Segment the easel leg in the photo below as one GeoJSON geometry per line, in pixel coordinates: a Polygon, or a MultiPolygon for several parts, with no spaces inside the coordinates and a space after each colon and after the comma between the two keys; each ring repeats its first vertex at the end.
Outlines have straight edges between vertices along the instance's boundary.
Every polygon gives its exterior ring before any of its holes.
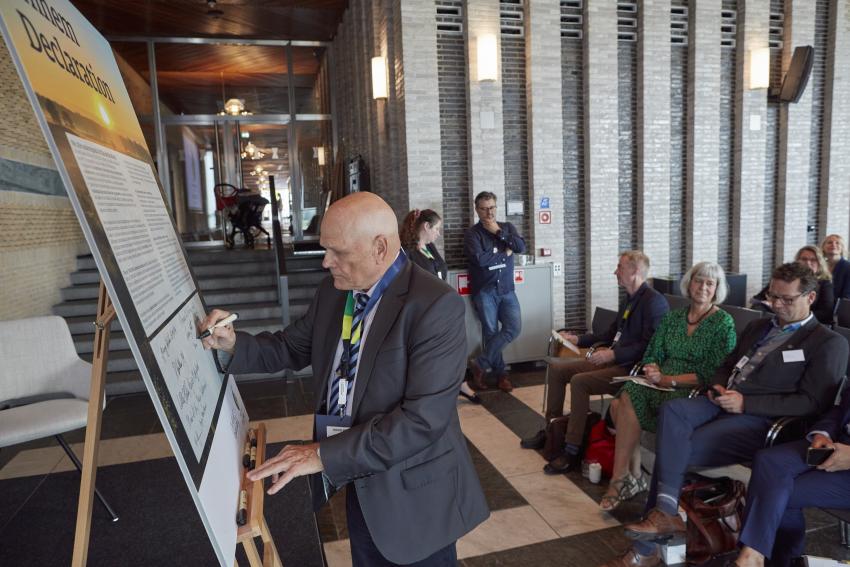
{"type": "Polygon", "coordinates": [[[264,559],[263,564],[267,567],[282,567],[282,563],[274,542],[271,536],[265,517],[263,517],[261,527],[261,535],[264,546],[264,559]]]}
{"type": "Polygon", "coordinates": [[[250,566],[253,567],[263,567],[263,563],[253,538],[247,538],[241,541],[250,566]]]}
{"type": "Polygon", "coordinates": [[[87,424],[82,467],[81,482],[72,563],[72,567],[84,567],[87,561],[98,454],[101,427],[108,353],[110,326],[115,314],[105,286],[101,280],[99,291],[91,385],[89,399],[87,424]]]}

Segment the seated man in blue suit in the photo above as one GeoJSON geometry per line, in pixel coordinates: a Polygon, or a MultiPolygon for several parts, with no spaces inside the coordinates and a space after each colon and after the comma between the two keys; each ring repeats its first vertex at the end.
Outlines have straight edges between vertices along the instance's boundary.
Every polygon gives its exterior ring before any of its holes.
{"type": "MultiPolygon", "coordinates": [[[[614,273],[618,284],[626,291],[626,301],[622,303],[615,319],[607,330],[598,335],[591,332],[578,336],[570,332],[560,332],[563,338],[583,349],[599,342],[606,343],[609,347],[595,349],[586,359],[567,359],[553,363],[550,367],[549,382],[546,398],[546,422],[562,415],[567,387],[571,389],[570,414],[580,416],[588,415],[592,394],[614,394],[622,387],[622,382],[612,383],[611,378],[628,374],[630,368],[643,357],[644,352],[660,322],[669,309],[669,304],[663,295],[648,285],[647,280],[650,267],[650,258],[638,249],[621,253],[614,273]]],[[[586,419],[570,419],[566,432],[564,452],[546,465],[543,470],[548,474],[558,474],[573,470],[581,464],[581,447],[585,432],[586,419]]],[[[547,440],[545,430],[541,430],[535,436],[521,440],[522,448],[541,449],[547,440]]]]}
{"type": "Polygon", "coordinates": [[[807,439],[760,451],[756,456],[748,491],[743,528],[740,538],[743,548],[734,565],[741,567],[762,567],[767,557],[771,566],[789,567],[792,558],[803,554],[805,530],[803,507],[850,508],[850,394],[850,390],[845,390],[841,405],[833,407],[812,429],[807,439]],[[819,466],[806,465],[806,455],[808,447],[833,449],[831,456],[819,466]]]}
{"type": "Polygon", "coordinates": [[[653,566],[662,564],[656,543],[685,534],[685,524],[678,514],[678,500],[687,469],[691,466],[719,466],[749,461],[763,447],[766,434],[778,416],[821,416],[833,403],[848,362],[848,343],[844,338],[823,326],[812,315],[810,308],[816,297],[817,281],[811,270],[797,263],[787,263],[774,270],[767,295],[775,314],[773,318],[752,321],[742,332],[735,350],[727,357],[715,373],[713,389],[706,396],[669,401],[660,408],[657,431],[657,454],[651,489],[647,504],[648,513],[643,521],[625,526],[626,535],[638,541],[624,555],[607,563],[604,567],[653,566]]]}

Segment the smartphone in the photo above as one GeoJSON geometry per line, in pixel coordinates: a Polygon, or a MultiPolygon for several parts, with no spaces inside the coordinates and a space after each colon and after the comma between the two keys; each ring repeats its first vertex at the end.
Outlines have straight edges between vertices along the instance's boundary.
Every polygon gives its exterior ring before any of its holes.
{"type": "Polygon", "coordinates": [[[811,466],[817,466],[826,461],[835,449],[829,447],[815,448],[810,447],[807,451],[806,463],[811,466]]]}

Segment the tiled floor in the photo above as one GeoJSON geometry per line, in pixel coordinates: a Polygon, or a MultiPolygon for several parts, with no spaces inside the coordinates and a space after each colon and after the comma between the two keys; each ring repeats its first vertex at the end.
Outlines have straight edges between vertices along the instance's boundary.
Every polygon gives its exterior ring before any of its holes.
{"type": "MultiPolygon", "coordinates": [[[[542,471],[544,460],[537,452],[520,449],[519,439],[535,432],[542,425],[543,370],[530,365],[514,371],[515,391],[510,395],[495,391],[482,392],[483,405],[477,406],[459,399],[458,414],[492,514],[489,519],[458,542],[458,556],[463,566],[520,565],[551,565],[584,567],[597,565],[628,546],[619,524],[638,518],[642,509],[642,498],[635,499],[611,515],[600,511],[597,503],[605,487],[591,484],[577,473],[547,477],[542,471]]],[[[105,411],[99,457],[101,465],[134,462],[170,456],[171,452],[148,397],[141,395],[111,399],[105,411]]],[[[312,430],[312,394],[309,380],[244,383],[240,388],[251,418],[266,422],[270,442],[309,438],[312,430]]],[[[70,469],[72,465],[51,439],[0,451],[0,480],[70,469]]],[[[330,567],[351,565],[342,491],[316,517],[330,567]]],[[[850,559],[850,553],[836,545],[838,534],[836,521],[822,513],[810,514],[810,548],[822,554],[850,559]]],[[[81,449],[82,432],[74,432],[68,439],[81,449]]]]}

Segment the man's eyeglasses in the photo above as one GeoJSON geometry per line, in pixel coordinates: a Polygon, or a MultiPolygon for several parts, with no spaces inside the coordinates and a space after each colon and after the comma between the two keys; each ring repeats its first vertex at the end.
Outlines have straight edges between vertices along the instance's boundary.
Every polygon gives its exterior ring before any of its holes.
{"type": "Polygon", "coordinates": [[[764,295],[769,302],[780,301],[784,306],[789,306],[793,304],[795,300],[804,295],[808,295],[808,292],[804,292],[793,296],[781,296],[768,292],[764,295]]]}
{"type": "Polygon", "coordinates": [[[478,211],[485,212],[495,212],[497,208],[497,206],[492,206],[490,207],[476,207],[478,211]]]}

